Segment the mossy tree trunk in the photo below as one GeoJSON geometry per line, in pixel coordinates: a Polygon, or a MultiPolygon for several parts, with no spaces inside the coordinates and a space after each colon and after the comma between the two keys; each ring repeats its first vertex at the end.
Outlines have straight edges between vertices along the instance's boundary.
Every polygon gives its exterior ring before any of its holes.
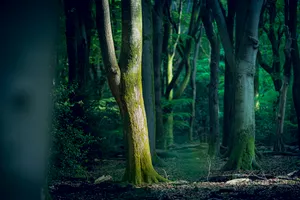
{"type": "Polygon", "coordinates": [[[118,64],[115,53],[111,28],[109,6],[108,0],[96,0],[97,12],[97,17],[98,31],[102,55],[103,60],[108,72],[109,85],[122,113],[124,135],[126,150],[126,168],[123,180],[136,185],[140,185],[146,183],[152,183],[166,180],[155,171],[152,164],[148,134],[148,129],[143,97],[142,84],[142,8],[142,0],[122,0],[122,44],[120,58],[120,67],[118,64]]]}
{"type": "Polygon", "coordinates": [[[202,16],[202,20],[205,28],[206,34],[210,43],[211,48],[210,59],[210,72],[209,95],[209,125],[210,129],[209,140],[209,145],[208,154],[212,157],[218,156],[220,147],[219,130],[219,98],[218,94],[219,78],[219,73],[220,51],[220,44],[217,33],[215,34],[213,25],[212,20],[212,13],[205,4],[202,9],[203,9],[202,16]]]}
{"type": "Polygon", "coordinates": [[[216,0],[210,2],[221,37],[222,43],[226,53],[226,58],[230,66],[234,72],[234,79],[235,83],[234,98],[235,103],[234,112],[234,122],[232,140],[232,147],[228,161],[223,169],[228,170],[233,170],[240,169],[245,170],[252,169],[253,166],[256,166],[255,155],[255,125],[254,102],[254,81],[256,58],[258,47],[258,26],[263,0],[257,1],[253,1],[249,0],[237,3],[236,18],[236,38],[235,42],[236,48],[236,54],[234,54],[233,45],[230,40],[225,20],[219,2],[216,0]]]}
{"type": "Polygon", "coordinates": [[[0,61],[1,59],[0,74],[0,91],[1,95],[0,102],[0,162],[1,188],[0,186],[1,199],[8,199],[12,200],[25,199],[29,199],[36,200],[41,199],[41,188],[43,187],[46,176],[49,147],[49,127],[51,119],[51,100],[50,96],[52,85],[52,71],[50,67],[52,62],[52,56],[55,48],[58,20],[57,5],[55,1],[47,0],[42,3],[35,1],[14,1],[14,3],[2,3],[0,10],[1,15],[0,20],[1,25],[5,26],[5,30],[0,33],[1,48],[0,61]]]}

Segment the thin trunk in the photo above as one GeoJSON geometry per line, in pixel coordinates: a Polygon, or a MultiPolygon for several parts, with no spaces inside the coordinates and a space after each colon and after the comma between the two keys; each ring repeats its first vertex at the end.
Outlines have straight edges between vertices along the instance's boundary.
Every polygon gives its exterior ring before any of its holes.
{"type": "Polygon", "coordinates": [[[161,58],[162,53],[163,33],[163,10],[164,0],[156,0],[155,3],[153,11],[153,32],[154,36],[153,43],[153,56],[154,74],[155,96],[155,101],[156,123],[156,132],[157,146],[162,148],[163,144],[164,133],[163,122],[163,113],[161,103],[161,98],[162,94],[161,87],[161,64],[162,56],[161,58]]]}
{"type": "MultiPolygon", "coordinates": [[[[225,63],[225,73],[224,80],[225,78],[224,89],[224,107],[223,126],[222,147],[229,147],[227,153],[229,156],[231,147],[230,142],[230,138],[232,134],[233,118],[233,110],[234,100],[233,102],[232,97],[234,94],[233,72],[230,67],[229,63],[226,58],[225,63]]],[[[227,1],[228,7],[228,15],[226,19],[226,23],[228,31],[228,36],[232,44],[233,42],[233,34],[235,11],[236,4],[236,0],[229,0],[227,1]]],[[[225,51],[225,54],[227,54],[227,51],[225,51]]]]}
{"type": "Polygon", "coordinates": [[[68,77],[69,85],[72,85],[76,80],[77,59],[76,54],[77,56],[77,35],[76,31],[78,28],[78,17],[77,12],[74,11],[75,7],[74,3],[70,0],[64,0],[64,6],[66,18],[65,23],[66,21],[66,43],[67,45],[68,63],[69,72],[68,77]]]}
{"type": "Polygon", "coordinates": [[[57,5],[55,1],[46,0],[42,3],[35,1],[15,1],[11,3],[3,3],[0,8],[0,25],[6,29],[0,33],[1,49],[0,58],[1,62],[0,71],[0,91],[1,95],[0,102],[0,166],[1,184],[0,191],[2,199],[18,200],[19,199],[28,199],[37,200],[41,199],[41,189],[43,188],[46,176],[49,147],[49,129],[51,112],[51,100],[50,96],[52,84],[51,56],[55,50],[57,23],[57,5]]]}
{"type": "Polygon", "coordinates": [[[258,97],[259,95],[259,70],[260,72],[259,67],[259,66],[260,65],[256,64],[256,70],[254,80],[254,93],[255,97],[258,97]]]}
{"type": "Polygon", "coordinates": [[[200,33],[197,39],[194,52],[193,59],[193,71],[191,77],[191,83],[192,95],[191,114],[190,120],[189,137],[189,141],[192,142],[193,140],[194,130],[195,126],[196,110],[196,100],[197,94],[196,96],[197,86],[196,82],[197,68],[197,64],[199,53],[201,43],[202,31],[202,26],[200,32],[200,33]]]}
{"type": "Polygon", "coordinates": [[[147,117],[148,133],[149,137],[151,154],[153,159],[156,155],[155,150],[155,107],[154,86],[153,53],[153,46],[152,44],[153,40],[152,15],[151,8],[152,10],[152,5],[150,0],[142,0],[143,22],[143,39],[144,37],[143,43],[142,72],[143,94],[145,106],[145,109],[147,117]]]}
{"type": "MultiPolygon", "coordinates": [[[[164,25],[164,30],[163,43],[162,52],[164,56],[163,63],[163,70],[164,72],[163,76],[164,76],[163,80],[166,80],[166,84],[167,86],[172,79],[173,75],[173,60],[174,56],[172,51],[170,54],[170,50],[169,47],[172,42],[171,40],[172,36],[172,29],[171,25],[169,21],[165,20],[164,25]]],[[[163,111],[165,116],[164,123],[164,137],[163,148],[165,149],[172,145],[174,143],[173,128],[173,110],[171,103],[168,103],[168,105],[164,107],[163,111]]],[[[171,12],[166,9],[171,9],[171,5],[170,4],[166,4],[164,8],[164,17],[167,18],[166,13],[171,12]]],[[[173,90],[165,97],[167,101],[171,102],[173,98],[173,90]]]]}
{"type": "MultiPolygon", "coordinates": [[[[219,155],[220,144],[219,139],[219,99],[218,95],[219,77],[219,73],[220,51],[220,46],[217,34],[215,34],[212,22],[212,13],[209,11],[204,11],[202,18],[206,33],[207,36],[210,43],[211,48],[210,59],[210,72],[209,95],[209,123],[210,129],[209,127],[210,132],[209,137],[209,145],[208,154],[213,157],[219,155]]],[[[204,10],[208,10],[205,5],[204,10]]]]}
{"type": "Polygon", "coordinates": [[[142,91],[142,4],[141,0],[122,0],[122,44],[120,58],[120,67],[118,66],[115,53],[111,28],[109,6],[108,0],[96,0],[97,11],[98,31],[102,55],[105,67],[109,73],[108,76],[109,82],[112,92],[118,103],[122,115],[124,136],[126,151],[126,168],[123,180],[136,185],[140,185],[146,183],[154,183],[166,180],[157,173],[154,169],[152,163],[148,134],[147,120],[146,115],[142,91]]]}
{"type": "MultiPolygon", "coordinates": [[[[92,24],[91,13],[92,0],[87,0],[83,2],[79,2],[70,0],[64,0],[64,6],[66,18],[66,33],[67,49],[69,69],[69,86],[75,86],[72,84],[76,84],[74,93],[71,93],[69,98],[70,98],[71,103],[75,104],[72,108],[73,116],[76,116],[82,119],[84,118],[84,104],[80,104],[87,99],[86,96],[86,90],[87,80],[89,69],[89,58],[91,35],[92,24]]],[[[77,125],[80,127],[87,133],[90,131],[84,120],[77,125]]],[[[74,123],[75,119],[73,121],[69,123],[74,123]]]]}
{"type": "Polygon", "coordinates": [[[297,41],[297,24],[298,20],[297,17],[297,13],[298,7],[297,0],[289,0],[291,1],[286,1],[286,6],[288,7],[289,11],[289,29],[291,33],[292,41],[292,49],[291,54],[292,58],[293,70],[294,74],[293,85],[292,92],[293,90],[293,99],[297,117],[298,127],[298,145],[300,150],[300,86],[299,88],[300,82],[300,60],[299,49],[297,41]]]}
{"type": "Polygon", "coordinates": [[[186,72],[183,80],[175,91],[173,97],[174,99],[178,99],[182,95],[190,81],[190,79],[192,71],[190,63],[190,54],[197,34],[198,34],[200,26],[201,20],[200,10],[202,2],[203,1],[200,1],[194,0],[193,5],[192,12],[190,20],[188,32],[189,38],[184,41],[182,40],[184,39],[179,38],[179,43],[181,44],[180,46],[179,44],[177,49],[182,59],[176,72],[173,77],[171,82],[170,82],[166,88],[166,97],[176,85],[178,81],[178,79],[184,67],[185,67],[185,72],[186,72]],[[184,47],[183,44],[184,44],[186,45],[184,47]]]}
{"type": "MultiPolygon", "coordinates": [[[[291,69],[292,65],[291,54],[291,50],[292,40],[290,32],[288,28],[288,24],[286,20],[286,31],[285,29],[286,42],[284,51],[285,55],[284,74],[283,82],[282,87],[280,91],[279,102],[279,107],[277,115],[277,127],[275,141],[273,150],[279,152],[285,151],[285,148],[283,140],[284,123],[285,119],[285,115],[287,96],[288,88],[290,83],[291,69]]],[[[288,13],[285,13],[285,18],[288,18],[288,13]]]]}

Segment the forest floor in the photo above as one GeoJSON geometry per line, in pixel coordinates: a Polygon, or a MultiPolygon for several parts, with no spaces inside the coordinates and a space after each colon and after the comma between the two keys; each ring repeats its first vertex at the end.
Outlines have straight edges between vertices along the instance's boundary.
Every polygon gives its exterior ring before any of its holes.
{"type": "Polygon", "coordinates": [[[299,156],[275,155],[266,155],[261,158],[259,162],[263,170],[256,171],[242,172],[235,171],[225,172],[220,171],[226,160],[218,159],[210,160],[206,154],[207,148],[205,145],[191,145],[178,147],[166,153],[160,152],[161,157],[168,157],[163,159],[164,165],[155,167],[160,174],[173,182],[162,183],[138,188],[120,183],[125,167],[125,160],[121,159],[107,160],[101,160],[89,174],[90,178],[88,180],[76,179],[67,179],[54,182],[50,189],[54,200],[92,200],[109,199],[130,200],[145,199],[149,200],[194,199],[209,199],[213,200],[230,199],[300,199],[300,179],[290,179],[287,174],[300,168],[299,156]],[[94,180],[102,176],[112,177],[110,180],[98,184],[94,184],[94,180]]]}

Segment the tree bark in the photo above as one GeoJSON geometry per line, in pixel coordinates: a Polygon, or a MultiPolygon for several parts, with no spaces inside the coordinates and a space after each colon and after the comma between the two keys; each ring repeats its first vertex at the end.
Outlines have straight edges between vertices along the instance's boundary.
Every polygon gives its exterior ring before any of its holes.
{"type": "Polygon", "coordinates": [[[162,60],[161,56],[162,54],[163,32],[163,8],[165,1],[166,0],[156,0],[155,3],[153,11],[153,31],[154,35],[153,44],[153,50],[154,54],[153,54],[154,76],[155,94],[155,98],[156,130],[156,134],[158,148],[163,146],[164,133],[163,122],[163,113],[161,103],[161,98],[162,94],[161,87],[161,68],[162,60]]]}
{"type": "MultiPolygon", "coordinates": [[[[283,83],[280,91],[279,102],[279,106],[277,116],[277,127],[275,141],[273,149],[276,152],[284,152],[285,148],[283,140],[283,135],[284,127],[285,115],[287,96],[288,88],[290,83],[291,69],[292,65],[291,54],[291,50],[292,40],[290,32],[288,26],[288,20],[284,20],[286,21],[285,35],[286,39],[285,50],[284,48],[285,57],[284,72],[283,83]]],[[[289,18],[287,10],[285,10],[285,18],[287,19],[289,18]]]]}
{"type": "Polygon", "coordinates": [[[120,110],[122,114],[124,135],[126,151],[126,168],[123,180],[136,185],[140,185],[146,183],[152,183],[166,180],[157,173],[154,169],[152,163],[148,134],[147,120],[146,116],[142,90],[142,4],[141,0],[122,0],[122,44],[120,58],[120,67],[117,65],[112,35],[109,11],[109,5],[108,0],[96,0],[97,9],[98,31],[102,55],[105,66],[109,72],[108,78],[112,92],[118,102],[120,110]]]}
{"type": "MultiPolygon", "coordinates": [[[[172,11],[171,2],[166,2],[164,9],[164,17],[169,20],[165,20],[164,25],[164,35],[163,39],[164,39],[162,50],[163,50],[164,60],[164,67],[166,83],[166,87],[172,81],[173,75],[173,63],[181,31],[181,27],[180,27],[182,12],[182,5],[184,1],[180,0],[178,8],[178,15],[179,15],[177,24],[175,23],[171,14],[172,11]],[[174,43],[172,37],[174,28],[175,29],[177,36],[174,43]]],[[[166,115],[166,119],[164,125],[164,130],[165,135],[164,140],[164,149],[174,144],[173,125],[173,109],[171,103],[164,108],[164,114],[166,115]]],[[[172,101],[173,97],[173,90],[171,90],[165,97],[167,101],[172,101]]]]}
{"type": "Polygon", "coordinates": [[[0,32],[1,49],[0,58],[1,62],[0,71],[0,91],[1,95],[0,102],[0,166],[1,184],[0,191],[2,199],[9,199],[13,200],[24,199],[28,199],[37,200],[41,199],[41,190],[44,186],[47,168],[47,161],[49,150],[49,129],[51,112],[51,100],[50,95],[52,84],[51,56],[55,49],[55,43],[57,31],[57,2],[45,0],[42,3],[34,1],[22,1],[6,2],[1,5],[0,10],[0,21],[1,27],[5,27],[5,31],[0,32]]]}
{"type": "Polygon", "coordinates": [[[195,0],[193,2],[192,14],[191,15],[188,32],[189,37],[185,41],[181,38],[179,38],[179,43],[181,44],[180,46],[179,44],[177,49],[182,59],[176,72],[173,77],[171,82],[170,82],[166,88],[166,96],[174,89],[180,75],[180,74],[185,66],[185,72],[186,72],[183,80],[179,85],[179,86],[173,93],[173,99],[178,99],[182,95],[190,81],[191,71],[192,73],[189,57],[197,34],[198,34],[200,26],[201,19],[200,10],[202,2],[203,1],[199,1],[195,0]]]}
{"type": "MultiPolygon", "coordinates": [[[[233,120],[233,114],[234,102],[232,98],[231,98],[234,94],[233,72],[233,68],[230,68],[230,64],[226,58],[225,61],[225,73],[224,80],[225,78],[224,89],[224,101],[223,99],[224,105],[223,127],[222,146],[227,147],[228,147],[226,154],[229,155],[231,147],[230,142],[230,137],[232,132],[233,120]]],[[[233,32],[234,20],[236,9],[236,0],[227,0],[228,8],[228,14],[226,20],[226,25],[228,32],[228,37],[231,42],[232,45],[233,43],[233,32]]],[[[225,51],[225,55],[229,53],[229,58],[231,53],[232,52],[225,51]]]]}
{"type": "Polygon", "coordinates": [[[242,169],[243,170],[252,169],[252,167],[256,165],[255,158],[255,126],[254,103],[254,81],[256,57],[258,46],[258,25],[263,2],[263,0],[255,1],[248,0],[244,2],[238,2],[238,6],[242,4],[247,9],[246,12],[242,9],[237,9],[236,24],[236,43],[236,54],[233,53],[233,46],[230,40],[223,14],[220,8],[220,3],[216,0],[210,2],[221,37],[222,44],[226,52],[226,60],[228,61],[230,68],[234,69],[234,79],[235,83],[234,98],[235,105],[234,108],[234,118],[233,135],[231,136],[232,142],[232,149],[230,153],[229,159],[223,169],[228,170],[242,169]]]}
{"type": "Polygon", "coordinates": [[[219,137],[219,99],[218,95],[219,77],[219,73],[220,51],[220,46],[217,34],[214,33],[213,25],[212,20],[212,16],[210,11],[204,11],[202,19],[205,28],[206,34],[210,43],[211,48],[210,59],[210,72],[209,95],[209,124],[210,128],[209,141],[209,145],[208,154],[212,157],[219,155],[220,144],[219,137]]]}
{"type": "Polygon", "coordinates": [[[199,35],[196,42],[194,51],[193,60],[193,70],[191,76],[191,83],[192,95],[191,114],[190,120],[189,137],[189,141],[192,142],[193,140],[195,124],[196,114],[196,104],[197,86],[196,82],[197,68],[197,64],[201,42],[202,32],[202,27],[201,27],[199,35]]]}
{"type": "Polygon", "coordinates": [[[291,0],[289,1],[285,1],[285,3],[289,10],[288,9],[289,15],[289,29],[291,33],[292,41],[292,49],[291,53],[292,59],[293,68],[294,76],[293,89],[292,87],[293,95],[293,99],[297,117],[298,127],[298,145],[300,150],[300,87],[299,89],[300,81],[300,60],[299,49],[297,41],[297,10],[298,6],[297,4],[298,0],[291,0]]]}
{"type": "MultiPolygon", "coordinates": [[[[84,105],[80,102],[85,102],[87,94],[86,89],[89,71],[89,55],[90,51],[91,31],[92,27],[91,10],[92,0],[87,0],[82,2],[70,0],[64,0],[64,5],[66,20],[66,38],[69,69],[69,86],[75,86],[75,91],[70,94],[70,102],[75,104],[72,108],[73,116],[83,119],[85,110],[84,105]]],[[[82,122],[83,123],[78,124],[86,133],[90,131],[86,123],[82,122]]],[[[75,123],[73,121],[69,123],[75,123]]]]}
{"type": "Polygon", "coordinates": [[[153,63],[153,38],[152,5],[150,0],[142,0],[143,22],[143,45],[142,66],[143,64],[142,71],[143,95],[144,99],[146,115],[147,115],[148,135],[149,135],[150,147],[152,157],[152,161],[156,155],[155,152],[155,120],[155,107],[154,84],[154,77],[153,72],[154,74],[153,63]]]}

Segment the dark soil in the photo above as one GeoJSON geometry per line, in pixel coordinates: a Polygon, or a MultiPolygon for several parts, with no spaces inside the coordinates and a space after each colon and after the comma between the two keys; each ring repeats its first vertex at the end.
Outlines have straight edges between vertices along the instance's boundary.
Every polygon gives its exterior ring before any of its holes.
{"type": "Polygon", "coordinates": [[[103,160],[99,162],[90,173],[89,179],[70,179],[54,181],[50,189],[52,195],[54,200],[90,200],[113,199],[126,199],[130,200],[141,199],[157,199],[161,200],[176,199],[243,199],[300,199],[300,179],[290,179],[286,175],[291,172],[299,169],[299,157],[295,156],[279,156],[269,155],[262,158],[259,163],[263,169],[259,171],[239,172],[221,172],[220,169],[226,161],[221,159],[210,160],[206,154],[206,145],[189,148],[178,148],[178,150],[172,150],[172,155],[176,154],[176,157],[168,158],[164,158],[164,166],[155,167],[160,174],[173,182],[151,185],[138,188],[128,185],[120,183],[125,167],[125,161],[121,159],[115,160],[103,160]],[[112,181],[108,181],[98,184],[94,184],[94,180],[103,175],[108,175],[112,176],[112,181]],[[225,182],[231,179],[240,178],[249,178],[249,182],[243,182],[233,185],[225,182]]]}

